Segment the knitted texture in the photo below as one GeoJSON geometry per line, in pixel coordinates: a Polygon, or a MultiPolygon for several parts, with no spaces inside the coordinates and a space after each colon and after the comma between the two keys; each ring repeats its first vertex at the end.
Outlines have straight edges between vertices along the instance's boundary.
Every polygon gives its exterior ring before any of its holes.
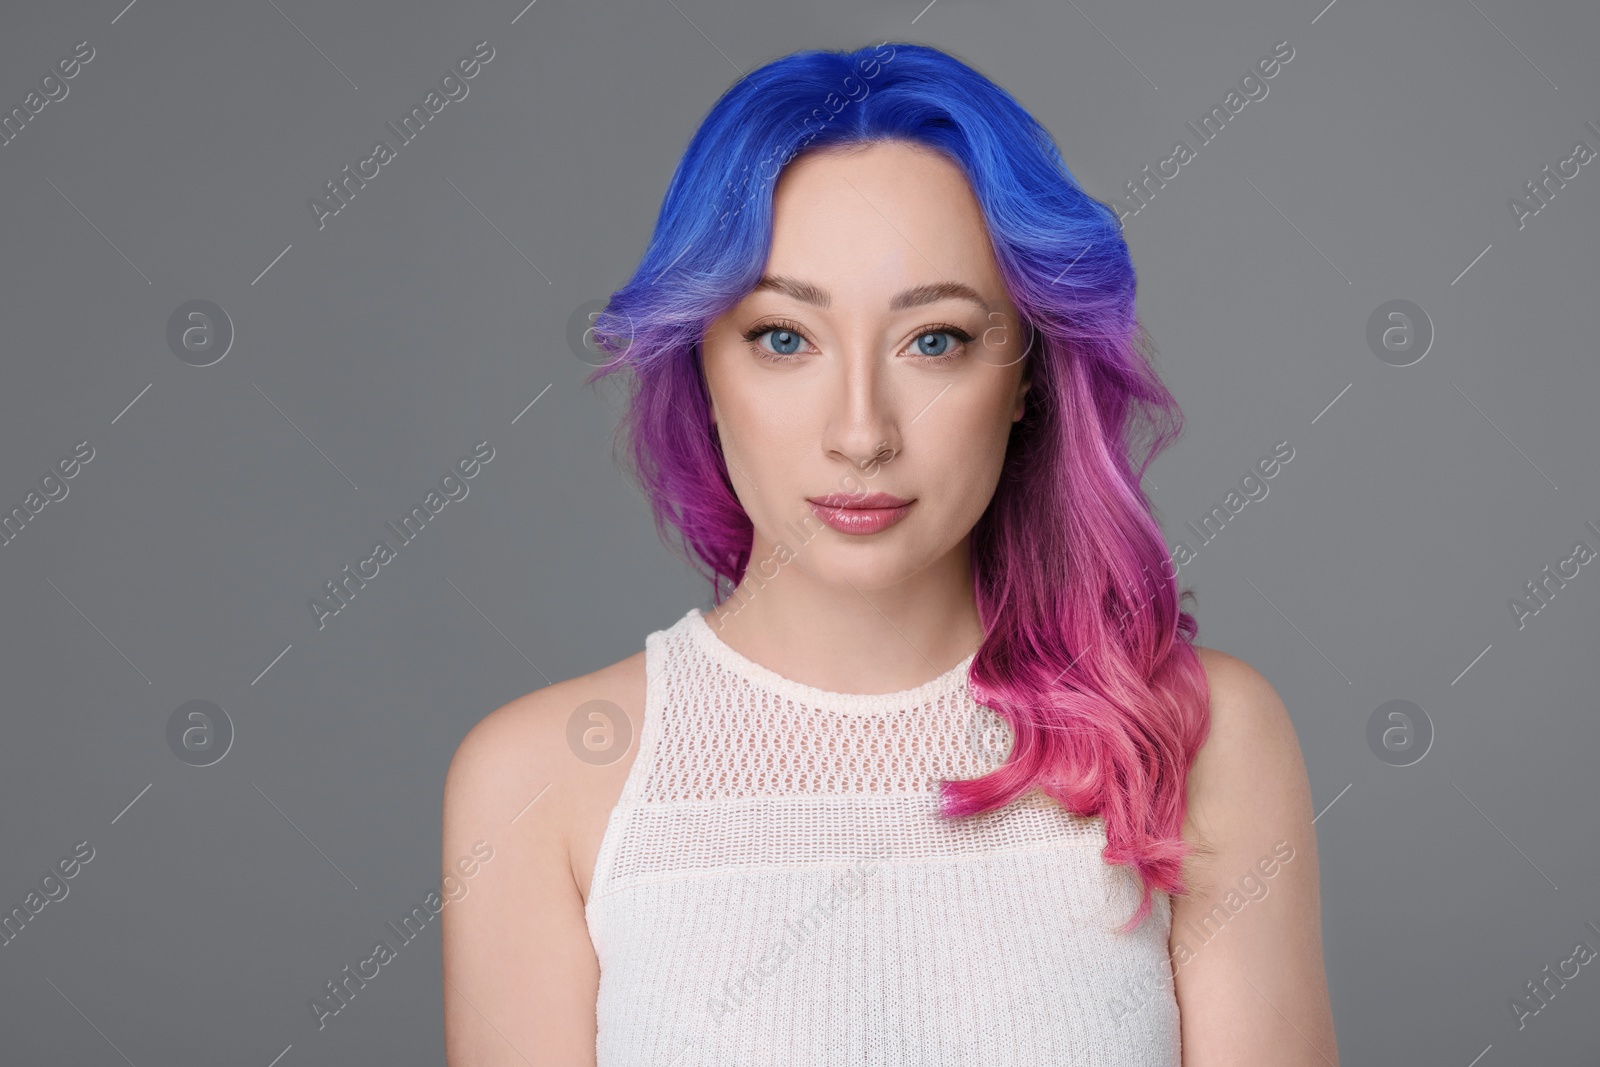
{"type": "Polygon", "coordinates": [[[1073,815],[1036,790],[998,811],[951,821],[937,814],[937,779],[975,777],[1002,763],[1011,741],[1007,724],[970,697],[966,679],[972,656],[923,686],[888,694],[836,694],[787,679],[736,652],[695,609],[646,639],[647,698],[638,751],[599,848],[585,917],[599,963],[597,1067],[763,1067],[782,1064],[1180,1067],[1179,1021],[1169,962],[1170,897],[1157,891],[1152,915],[1131,935],[1114,930],[1140,903],[1132,872],[1103,862],[1103,820],[1073,815]]]}

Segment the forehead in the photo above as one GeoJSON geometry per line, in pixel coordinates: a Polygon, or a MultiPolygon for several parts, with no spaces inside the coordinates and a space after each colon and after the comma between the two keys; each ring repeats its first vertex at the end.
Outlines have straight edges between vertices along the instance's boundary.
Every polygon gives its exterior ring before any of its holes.
{"type": "Polygon", "coordinates": [[[982,210],[960,166],[936,150],[901,140],[811,151],[795,159],[780,175],[774,193],[774,218],[767,272],[801,277],[825,286],[838,297],[854,291],[863,296],[911,283],[957,280],[998,296],[1000,280],[982,210]]]}

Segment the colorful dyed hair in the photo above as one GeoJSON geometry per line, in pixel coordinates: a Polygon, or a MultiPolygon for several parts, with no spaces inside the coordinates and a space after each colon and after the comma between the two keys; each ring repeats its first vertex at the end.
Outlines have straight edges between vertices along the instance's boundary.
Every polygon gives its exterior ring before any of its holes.
{"type": "Polygon", "coordinates": [[[1002,279],[1028,333],[1031,381],[1023,418],[1014,424],[995,496],[970,535],[976,603],[986,632],[969,674],[972,695],[1010,724],[1014,741],[1007,762],[981,778],[941,781],[942,815],[954,818],[1000,808],[1036,786],[1070,812],[1103,818],[1108,843],[1102,858],[1137,872],[1143,897],[1123,929],[1133,929],[1151,912],[1153,888],[1183,894],[1182,859],[1191,849],[1181,836],[1189,769],[1209,729],[1209,692],[1193,641],[1198,624],[1181,606],[1175,571],[1140,481],[1150,462],[1182,432],[1182,413],[1144,354],[1148,342],[1135,316],[1136,277],[1116,212],[1082,191],[1048,132],[1002,88],[941,50],[914,44],[887,44],[849,52],[809,50],[782,57],[748,74],[724,93],[696,130],[670,182],[650,243],[635,273],[595,320],[595,343],[611,356],[589,382],[626,367],[633,372],[630,406],[619,431],[629,438],[633,470],[652,507],[658,532],[710,580],[714,604],[742,579],[752,551],[753,526],[734,494],[713,428],[698,346],[706,326],[749,294],[764,270],[770,245],[774,184],[783,167],[803,151],[893,139],[935,148],[962,168],[984,214],[1002,279]]]}

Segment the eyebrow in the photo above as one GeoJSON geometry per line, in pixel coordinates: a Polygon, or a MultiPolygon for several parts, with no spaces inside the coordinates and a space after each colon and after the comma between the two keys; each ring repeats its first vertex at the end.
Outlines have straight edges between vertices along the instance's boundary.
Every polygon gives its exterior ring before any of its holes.
{"type": "MultiPolygon", "coordinates": [[[[917,286],[899,293],[889,301],[890,310],[900,310],[936,302],[943,299],[954,298],[969,300],[988,312],[992,310],[990,306],[974,288],[960,282],[947,281],[917,286]]],[[[788,295],[802,302],[825,308],[831,306],[831,296],[820,287],[781,275],[762,276],[752,291],[774,291],[788,295]]]]}

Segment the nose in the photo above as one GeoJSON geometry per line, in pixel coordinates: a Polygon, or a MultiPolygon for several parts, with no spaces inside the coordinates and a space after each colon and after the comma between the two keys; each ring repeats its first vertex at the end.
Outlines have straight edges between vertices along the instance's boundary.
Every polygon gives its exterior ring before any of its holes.
{"type": "Polygon", "coordinates": [[[830,456],[843,459],[858,469],[866,469],[875,462],[884,462],[901,452],[902,442],[897,406],[887,382],[886,367],[873,353],[862,350],[851,352],[838,362],[838,379],[835,384],[837,400],[832,405],[823,444],[830,456]]]}

